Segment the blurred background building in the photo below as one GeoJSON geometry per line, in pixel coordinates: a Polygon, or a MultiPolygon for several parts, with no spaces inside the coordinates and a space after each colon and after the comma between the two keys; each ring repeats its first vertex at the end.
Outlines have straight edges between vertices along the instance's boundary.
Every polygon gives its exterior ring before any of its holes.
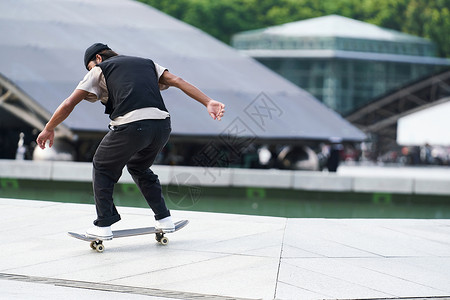
{"type": "MultiPolygon", "coordinates": [[[[401,154],[404,140],[397,138],[397,124],[400,119],[424,109],[442,104],[450,99],[450,60],[436,56],[436,45],[429,40],[336,15],[331,15],[235,34],[232,41],[233,48],[198,29],[139,2],[124,0],[111,3],[105,0],[89,3],[83,0],[38,2],[5,0],[0,3],[0,32],[2,36],[0,54],[0,158],[73,160],[90,161],[99,142],[107,130],[108,119],[100,105],[81,103],[72,114],[58,129],[58,139],[53,152],[40,153],[35,147],[34,140],[60,102],[69,95],[86,71],[81,62],[85,48],[95,42],[104,42],[120,53],[148,57],[194,84],[211,96],[226,103],[227,115],[222,122],[211,122],[203,107],[191,101],[180,91],[172,89],[162,92],[173,120],[172,137],[157,163],[181,165],[231,167],[303,169],[313,170],[335,169],[335,163],[328,165],[331,155],[338,160],[385,160],[394,152],[401,154]],[[84,13],[94,7],[98,10],[98,19],[93,20],[84,13]]],[[[408,143],[407,147],[425,147],[408,143]]]]}
{"type": "MultiPolygon", "coordinates": [[[[406,131],[410,137],[415,132],[428,132],[429,136],[446,135],[441,131],[436,132],[437,127],[445,130],[443,123],[439,123],[437,116],[429,118],[430,122],[401,122],[401,139],[397,137],[399,120],[420,111],[436,106],[435,111],[444,111],[444,107],[438,107],[450,99],[450,60],[436,56],[436,45],[430,40],[384,28],[367,23],[336,15],[329,15],[266,28],[238,33],[232,37],[232,45],[242,53],[254,58],[266,66],[312,94],[326,105],[340,114],[367,134],[369,138],[357,154],[364,160],[414,164],[450,164],[450,150],[445,138],[431,139],[427,142],[409,138],[407,143],[404,137],[406,131]],[[418,153],[426,148],[436,159],[420,159],[418,153]]],[[[343,159],[354,160],[353,153],[346,156],[341,154],[343,159]]]]}
{"type": "Polygon", "coordinates": [[[233,36],[232,45],[241,52],[254,58],[276,72],[312,94],[326,105],[344,116],[366,104],[377,97],[406,84],[442,70],[450,66],[450,60],[436,57],[436,46],[431,40],[383,28],[367,23],[336,15],[330,15],[246,32],[239,33],[233,36]]]}
{"type": "Polygon", "coordinates": [[[236,50],[201,31],[142,3],[127,0],[110,2],[105,0],[92,2],[81,0],[24,1],[6,0],[0,2],[0,32],[2,36],[0,51],[0,158],[42,159],[90,161],[100,140],[107,131],[108,118],[103,113],[102,105],[81,102],[59,128],[53,152],[42,153],[34,141],[56,108],[73,90],[86,73],[82,58],[87,47],[96,42],[104,42],[120,54],[151,57],[154,61],[197,86],[210,96],[226,103],[226,116],[222,122],[213,122],[203,107],[173,87],[162,93],[172,120],[172,137],[157,163],[219,167],[276,167],[292,169],[319,170],[319,161],[315,151],[321,143],[328,143],[332,140],[342,143],[359,143],[366,138],[365,134],[336,113],[325,106],[312,95],[250,58],[240,55],[236,50]],[[96,12],[93,19],[89,12],[96,12]]]}

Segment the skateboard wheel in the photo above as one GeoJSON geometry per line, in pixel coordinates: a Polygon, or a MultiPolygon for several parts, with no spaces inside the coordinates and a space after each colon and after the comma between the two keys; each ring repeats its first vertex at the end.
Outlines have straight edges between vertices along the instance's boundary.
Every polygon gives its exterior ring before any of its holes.
{"type": "Polygon", "coordinates": [[[169,243],[169,239],[166,237],[162,237],[160,241],[159,242],[163,245],[167,245],[169,243]]]}
{"type": "Polygon", "coordinates": [[[91,249],[96,250],[97,246],[97,242],[96,241],[92,241],[90,244],[91,249]]]}
{"type": "Polygon", "coordinates": [[[102,253],[104,250],[105,248],[101,243],[97,245],[96,250],[97,252],[102,253]]]}

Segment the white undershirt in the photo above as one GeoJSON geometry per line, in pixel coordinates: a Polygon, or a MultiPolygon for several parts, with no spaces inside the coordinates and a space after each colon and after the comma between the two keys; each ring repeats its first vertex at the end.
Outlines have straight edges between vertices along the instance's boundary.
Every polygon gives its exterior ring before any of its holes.
{"type": "MultiPolygon", "coordinates": [[[[106,105],[108,98],[108,92],[105,78],[100,67],[96,66],[89,71],[75,88],[89,92],[85,99],[86,100],[93,103],[99,101],[106,105]]],[[[161,110],[155,107],[145,107],[147,108],[138,109],[130,112],[122,116],[117,117],[109,123],[112,126],[116,126],[147,119],[165,119],[169,117],[169,113],[161,110]]],[[[155,63],[156,73],[157,71],[158,80],[167,69],[155,63]]]]}

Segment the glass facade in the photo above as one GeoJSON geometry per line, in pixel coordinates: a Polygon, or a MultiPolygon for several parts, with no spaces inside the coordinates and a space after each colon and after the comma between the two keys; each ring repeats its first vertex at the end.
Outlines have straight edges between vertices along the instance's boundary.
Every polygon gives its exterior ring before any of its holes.
{"type": "Polygon", "coordinates": [[[375,40],[337,37],[297,37],[279,36],[259,34],[250,34],[242,33],[233,37],[233,46],[238,49],[243,50],[265,49],[270,50],[332,50],[351,51],[402,55],[421,56],[434,56],[436,49],[434,44],[426,40],[418,38],[411,38],[398,41],[375,40]]]}
{"type": "Polygon", "coordinates": [[[341,114],[345,115],[366,104],[375,98],[392,90],[446,68],[450,65],[450,61],[435,56],[436,46],[429,40],[395,31],[340,16],[331,15],[235,34],[232,40],[232,46],[253,57],[277,73],[309,92],[328,106],[341,114]]]}
{"type": "Polygon", "coordinates": [[[381,61],[371,61],[330,58],[258,58],[257,60],[295,84],[311,93],[329,107],[343,115],[347,114],[369,102],[373,99],[389,91],[404,85],[419,78],[426,76],[443,68],[443,66],[381,61]]]}

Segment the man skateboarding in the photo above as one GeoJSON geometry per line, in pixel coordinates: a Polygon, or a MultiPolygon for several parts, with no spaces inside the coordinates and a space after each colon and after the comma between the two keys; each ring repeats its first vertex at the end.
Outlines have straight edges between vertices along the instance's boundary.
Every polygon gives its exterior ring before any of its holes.
{"type": "Polygon", "coordinates": [[[47,140],[52,147],[54,139],[54,129],[68,117],[75,107],[84,99],[91,102],[99,101],[105,105],[105,112],[110,118],[109,131],[99,145],[93,159],[93,188],[97,214],[97,218],[94,222],[94,227],[86,231],[86,235],[101,240],[107,240],[113,237],[111,225],[120,220],[120,216],[113,202],[113,189],[126,165],[129,172],[154,213],[156,222],[155,227],[165,232],[173,232],[175,227],[164,200],[158,176],[149,169],[157,155],[167,143],[171,130],[170,116],[165,106],[160,90],[171,86],[176,87],[205,106],[211,117],[216,120],[220,120],[224,113],[224,104],[210,98],[194,86],[149,59],[119,55],[104,44],[96,43],[85,50],[84,65],[89,71],[70,96],[62,102],[37,138],[37,143],[43,150],[47,140]]]}

